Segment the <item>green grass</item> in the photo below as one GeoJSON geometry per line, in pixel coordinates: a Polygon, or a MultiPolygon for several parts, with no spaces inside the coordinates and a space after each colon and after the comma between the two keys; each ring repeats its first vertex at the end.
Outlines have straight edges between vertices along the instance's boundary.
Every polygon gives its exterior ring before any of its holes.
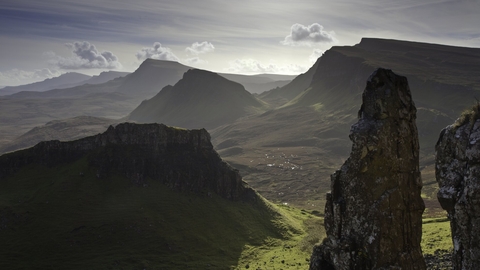
{"type": "Polygon", "coordinates": [[[51,168],[39,166],[28,166],[15,175],[0,181],[0,269],[233,269],[248,264],[252,265],[273,261],[274,265],[300,263],[304,266],[312,248],[302,248],[305,244],[299,244],[308,234],[307,224],[320,218],[294,208],[273,205],[259,196],[255,202],[234,202],[223,199],[207,191],[202,194],[188,194],[176,192],[150,179],[147,187],[137,187],[124,177],[116,176],[100,179],[96,178],[96,170],[88,166],[85,158],[72,164],[51,168]],[[271,258],[280,254],[283,261],[271,258]]]}
{"type": "MultiPolygon", "coordinates": [[[[34,166],[25,168],[15,175],[0,182],[0,269],[230,269],[302,269],[306,269],[313,245],[321,241],[325,236],[322,219],[307,211],[286,205],[274,205],[260,197],[253,203],[227,201],[207,191],[201,194],[180,193],[149,179],[147,187],[134,186],[128,179],[118,176],[101,179],[96,178],[96,170],[88,166],[85,158],[72,164],[53,168],[34,166]]],[[[432,254],[439,249],[448,250],[452,249],[449,221],[444,218],[424,218],[423,227],[422,247],[424,254],[432,254]]]]}
{"type": "Polygon", "coordinates": [[[275,206],[281,214],[288,220],[287,223],[294,224],[296,228],[301,228],[300,232],[287,239],[268,239],[262,246],[246,246],[243,252],[236,269],[307,269],[313,246],[322,240],[325,236],[325,231],[323,225],[323,219],[313,215],[304,210],[300,210],[293,207],[282,205],[275,206]]]}
{"type": "Polygon", "coordinates": [[[423,219],[423,223],[422,228],[423,232],[421,245],[423,254],[433,254],[437,250],[451,250],[453,247],[451,235],[450,224],[449,220],[446,218],[427,218],[423,219]]]}
{"type": "Polygon", "coordinates": [[[475,121],[480,118],[480,101],[476,100],[478,101],[470,108],[466,109],[461,113],[460,117],[456,120],[454,124],[455,130],[459,127],[464,125],[468,123],[470,124],[470,128],[474,126],[475,121]]]}

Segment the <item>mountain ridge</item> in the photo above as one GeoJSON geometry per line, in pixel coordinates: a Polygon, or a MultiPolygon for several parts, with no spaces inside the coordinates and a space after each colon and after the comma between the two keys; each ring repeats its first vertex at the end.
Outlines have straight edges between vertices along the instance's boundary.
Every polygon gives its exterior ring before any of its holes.
{"type": "Polygon", "coordinates": [[[167,86],[151,99],[142,102],[136,109],[132,111],[128,117],[129,120],[140,122],[155,122],[188,128],[194,128],[203,127],[209,129],[231,122],[241,117],[251,114],[250,110],[262,109],[265,105],[248,92],[245,89],[241,84],[226,79],[220,75],[212,72],[190,68],[174,86],[167,86]]]}

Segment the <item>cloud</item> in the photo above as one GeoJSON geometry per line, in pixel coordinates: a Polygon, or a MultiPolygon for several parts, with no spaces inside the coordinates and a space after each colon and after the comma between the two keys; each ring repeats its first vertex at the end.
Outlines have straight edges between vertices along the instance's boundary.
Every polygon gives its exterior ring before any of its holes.
{"type": "Polygon", "coordinates": [[[317,23],[314,23],[308,26],[306,26],[297,23],[291,26],[291,32],[287,37],[286,35],[285,40],[280,42],[285,45],[289,45],[293,46],[298,45],[310,46],[317,43],[326,43],[335,42],[336,40],[334,36],[335,34],[333,31],[329,32],[325,31],[323,26],[317,23]]]}
{"type": "Polygon", "coordinates": [[[66,57],[59,56],[52,52],[45,53],[45,54],[53,59],[48,62],[62,69],[117,69],[122,68],[122,64],[118,61],[118,57],[109,51],[99,52],[96,47],[92,44],[86,41],[81,42],[77,41],[73,43],[66,43],[65,46],[73,51],[71,57],[66,57]]]}
{"type": "Polygon", "coordinates": [[[170,48],[166,47],[163,47],[161,43],[159,42],[155,42],[152,47],[145,47],[136,53],[136,56],[138,60],[144,60],[148,58],[150,58],[160,60],[174,61],[179,62],[179,58],[172,52],[170,48]]]}
{"type": "Polygon", "coordinates": [[[4,82],[9,85],[13,85],[26,84],[45,80],[45,79],[59,76],[62,74],[57,70],[51,70],[47,68],[39,69],[31,71],[28,71],[16,69],[9,70],[4,72],[0,72],[0,80],[2,83],[4,82]]]}
{"type": "Polygon", "coordinates": [[[185,50],[189,53],[193,55],[203,54],[206,53],[212,52],[216,49],[215,48],[212,43],[205,41],[200,43],[198,42],[193,43],[191,46],[186,48],[185,50]]]}
{"type": "Polygon", "coordinates": [[[208,61],[202,59],[198,57],[191,57],[193,58],[188,58],[183,60],[184,63],[191,65],[208,64],[208,61]]]}
{"type": "Polygon", "coordinates": [[[315,63],[319,57],[323,55],[324,51],[319,49],[314,49],[312,53],[309,57],[309,61],[312,63],[315,63]]]}
{"type": "Polygon", "coordinates": [[[284,65],[280,66],[275,64],[270,63],[265,65],[254,59],[246,58],[244,59],[237,59],[229,63],[230,67],[226,69],[227,72],[236,73],[250,73],[256,74],[263,73],[286,74],[298,74],[306,71],[308,69],[302,66],[289,64],[290,65],[284,65]]]}

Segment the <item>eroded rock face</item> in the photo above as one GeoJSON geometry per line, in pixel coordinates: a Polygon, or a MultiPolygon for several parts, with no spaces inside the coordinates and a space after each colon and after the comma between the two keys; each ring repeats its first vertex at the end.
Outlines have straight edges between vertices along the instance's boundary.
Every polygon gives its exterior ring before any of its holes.
{"type": "Polygon", "coordinates": [[[327,194],[327,200],[325,208],[325,225],[327,236],[320,245],[315,247],[311,259],[310,269],[426,269],[420,246],[422,230],[422,214],[424,210],[424,204],[420,194],[422,185],[419,167],[419,147],[416,124],[416,110],[406,78],[395,74],[391,70],[378,69],[369,78],[363,96],[363,104],[359,114],[360,120],[351,127],[350,138],[353,144],[350,156],[343,166],[331,176],[331,192],[327,194]]]}
{"type": "Polygon", "coordinates": [[[451,225],[452,235],[454,247],[453,258],[453,269],[478,269],[480,266],[480,213],[480,119],[472,123],[466,123],[460,126],[453,125],[449,126],[442,131],[438,142],[436,146],[436,178],[439,185],[439,190],[437,194],[438,199],[443,209],[447,210],[451,225]]]}
{"type": "Polygon", "coordinates": [[[187,130],[174,128],[159,124],[143,124],[123,123],[115,127],[111,126],[104,133],[74,141],[68,142],[52,141],[42,142],[31,148],[7,154],[0,156],[0,180],[14,173],[24,166],[31,164],[38,164],[51,167],[57,165],[71,162],[85,157],[91,166],[97,169],[97,178],[103,178],[113,173],[120,173],[131,179],[134,184],[148,186],[148,179],[160,181],[178,190],[198,192],[206,190],[212,191],[225,198],[235,200],[252,193],[251,189],[246,186],[238,172],[222,160],[213,148],[208,132],[204,129],[198,130],[187,130]]]}

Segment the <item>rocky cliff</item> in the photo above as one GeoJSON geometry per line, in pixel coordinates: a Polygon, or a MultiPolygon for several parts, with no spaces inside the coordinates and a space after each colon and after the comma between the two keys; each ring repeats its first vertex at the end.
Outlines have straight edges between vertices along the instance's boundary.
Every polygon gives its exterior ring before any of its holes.
{"type": "Polygon", "coordinates": [[[250,193],[251,189],[243,182],[239,173],[222,160],[214,150],[210,140],[210,136],[206,130],[186,130],[169,127],[161,124],[141,124],[123,123],[114,127],[110,126],[107,131],[101,134],[70,142],[50,141],[40,143],[32,148],[7,154],[0,157],[0,181],[25,166],[34,164],[50,167],[75,161],[82,158],[86,158],[91,166],[97,168],[97,178],[103,178],[115,173],[121,173],[137,185],[148,186],[149,181],[160,181],[177,190],[198,192],[205,191],[212,191],[227,199],[237,200],[250,193]]]}
{"type": "Polygon", "coordinates": [[[480,184],[478,180],[480,176],[480,106],[478,103],[472,110],[466,111],[462,117],[458,119],[456,123],[447,127],[442,131],[439,139],[436,145],[436,177],[439,187],[437,197],[443,209],[447,210],[451,225],[452,235],[454,247],[453,264],[453,269],[477,269],[480,262],[480,236],[477,231],[480,225],[480,184]]]}
{"type": "Polygon", "coordinates": [[[422,184],[419,168],[419,145],[416,124],[416,110],[406,78],[395,74],[390,70],[378,69],[369,78],[362,97],[363,103],[359,112],[359,121],[351,127],[350,138],[353,144],[350,156],[340,169],[331,176],[331,192],[327,194],[327,201],[325,207],[325,225],[327,237],[320,245],[315,247],[311,259],[310,269],[426,269],[420,246],[424,205],[420,195],[422,184]]]}

